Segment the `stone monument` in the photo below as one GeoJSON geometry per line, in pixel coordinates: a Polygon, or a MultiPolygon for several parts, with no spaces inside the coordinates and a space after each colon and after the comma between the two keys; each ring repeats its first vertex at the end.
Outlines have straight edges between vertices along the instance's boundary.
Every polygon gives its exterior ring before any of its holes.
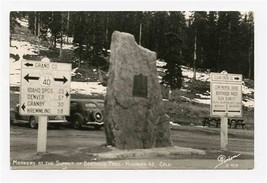
{"type": "Polygon", "coordinates": [[[112,145],[120,149],[149,148],[171,146],[172,142],[170,137],[169,120],[163,112],[162,97],[156,66],[156,53],[140,46],[136,43],[133,35],[116,31],[112,34],[110,64],[108,76],[107,91],[105,101],[105,129],[107,144],[112,145]]]}

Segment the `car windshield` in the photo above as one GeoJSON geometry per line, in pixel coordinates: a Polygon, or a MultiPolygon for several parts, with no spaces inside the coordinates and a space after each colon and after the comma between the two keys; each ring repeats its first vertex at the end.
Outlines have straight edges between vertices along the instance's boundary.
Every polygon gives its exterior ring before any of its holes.
{"type": "Polygon", "coordinates": [[[95,103],[87,102],[86,104],[85,102],[85,107],[88,108],[97,108],[97,107],[95,103]]]}
{"type": "Polygon", "coordinates": [[[104,102],[98,102],[98,106],[101,108],[104,108],[104,102]]]}

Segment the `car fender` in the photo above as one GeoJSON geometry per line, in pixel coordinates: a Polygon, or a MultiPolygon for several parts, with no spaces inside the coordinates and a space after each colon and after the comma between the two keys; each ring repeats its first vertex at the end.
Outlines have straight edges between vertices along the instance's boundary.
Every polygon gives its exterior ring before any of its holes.
{"type": "Polygon", "coordinates": [[[29,120],[29,123],[31,118],[35,118],[36,123],[38,123],[38,117],[34,116],[28,116],[28,122],[29,120]]]}
{"type": "Polygon", "coordinates": [[[18,118],[18,111],[17,113],[16,109],[12,108],[10,110],[10,120],[17,120],[18,118]],[[15,115],[12,115],[13,114],[15,115]]]}
{"type": "Polygon", "coordinates": [[[72,118],[72,119],[79,118],[83,120],[81,121],[84,121],[84,117],[82,116],[83,115],[79,113],[75,113],[72,118]]]}

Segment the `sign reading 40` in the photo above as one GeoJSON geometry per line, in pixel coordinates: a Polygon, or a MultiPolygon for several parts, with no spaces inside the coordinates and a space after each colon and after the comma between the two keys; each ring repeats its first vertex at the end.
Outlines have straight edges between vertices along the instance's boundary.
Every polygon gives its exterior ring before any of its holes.
{"type": "Polygon", "coordinates": [[[24,106],[20,108],[20,114],[23,115],[69,115],[70,92],[71,72],[71,64],[48,62],[50,63],[42,63],[38,61],[28,61],[26,62],[22,62],[21,79],[21,83],[20,106],[24,106]],[[44,97],[36,97],[40,95],[44,97]]]}

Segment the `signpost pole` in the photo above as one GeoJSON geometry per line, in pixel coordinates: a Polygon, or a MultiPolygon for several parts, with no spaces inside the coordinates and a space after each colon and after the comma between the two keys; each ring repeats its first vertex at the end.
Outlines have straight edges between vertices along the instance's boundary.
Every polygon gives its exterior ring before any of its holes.
{"type": "Polygon", "coordinates": [[[221,122],[220,126],[221,128],[220,132],[221,140],[221,150],[227,150],[228,140],[228,120],[227,116],[223,116],[222,118],[221,116],[221,122]]]}
{"type": "MultiPolygon", "coordinates": [[[[40,153],[44,153],[46,152],[47,136],[47,123],[48,117],[46,116],[38,116],[38,129],[37,146],[37,151],[38,155],[40,153]]],[[[42,59],[41,62],[50,62],[50,60],[46,58],[44,59],[42,59]]]]}
{"type": "Polygon", "coordinates": [[[46,152],[47,132],[47,121],[48,117],[46,116],[39,116],[38,119],[39,119],[38,122],[38,131],[37,148],[37,153],[44,153],[46,152]]]}

